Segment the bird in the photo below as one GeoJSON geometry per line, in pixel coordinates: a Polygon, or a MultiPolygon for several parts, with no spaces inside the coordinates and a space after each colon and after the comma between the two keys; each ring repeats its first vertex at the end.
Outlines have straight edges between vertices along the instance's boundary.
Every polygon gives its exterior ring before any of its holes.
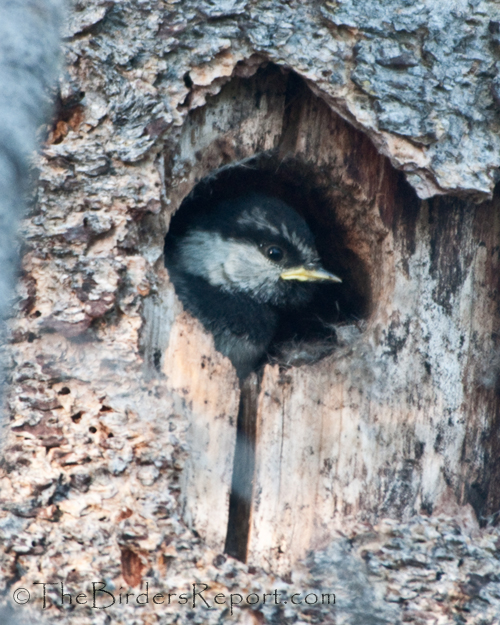
{"type": "Polygon", "coordinates": [[[281,312],[303,308],[313,297],[312,283],[327,281],[340,283],[342,278],[324,269],[320,261],[311,230],[303,218],[281,198],[255,192],[235,198],[223,200],[195,219],[179,234],[165,238],[165,264],[177,295],[187,311],[200,320],[205,329],[213,335],[215,348],[230,359],[240,380],[245,379],[261,362],[277,330],[281,312]]]}

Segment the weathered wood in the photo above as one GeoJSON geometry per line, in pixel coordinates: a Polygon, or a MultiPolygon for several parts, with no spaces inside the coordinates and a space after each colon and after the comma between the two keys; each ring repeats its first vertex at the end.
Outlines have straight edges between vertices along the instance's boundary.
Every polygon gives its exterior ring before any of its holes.
{"type": "Polygon", "coordinates": [[[182,497],[183,516],[189,525],[199,532],[210,547],[220,553],[224,551],[228,523],[229,503],[236,436],[236,415],[238,411],[239,391],[236,375],[231,363],[214,349],[212,337],[207,334],[196,320],[183,313],[175,322],[164,358],[163,372],[166,376],[169,389],[179,394],[187,404],[190,416],[186,442],[189,450],[189,456],[184,468],[182,480],[182,497]]]}
{"type": "Polygon", "coordinates": [[[264,376],[258,413],[256,479],[248,562],[288,568],[309,549],[319,547],[351,514],[372,521],[382,513],[406,519],[420,510],[431,512],[451,490],[459,503],[472,505],[480,519],[496,512],[500,504],[495,486],[497,465],[491,462],[489,449],[480,443],[481,433],[497,446],[496,419],[498,401],[489,356],[480,356],[479,344],[487,354],[495,354],[499,320],[497,309],[499,224],[496,201],[478,206],[443,199],[421,204],[366,146],[364,153],[357,147],[363,145],[356,133],[334,119],[319,102],[313,107],[306,98],[295,129],[296,144],[288,147],[294,155],[332,168],[331,179],[342,180],[332,198],[337,223],[347,231],[347,245],[366,263],[371,282],[371,307],[366,331],[329,360],[310,368],[293,369],[282,375],[270,369],[264,376]]]}
{"type": "MultiPolygon", "coordinates": [[[[405,519],[422,510],[430,512],[450,493],[461,504],[471,503],[480,517],[495,512],[498,501],[488,487],[492,476],[487,453],[476,438],[474,460],[463,450],[479,427],[492,428],[497,402],[495,391],[485,377],[486,360],[474,357],[477,341],[492,353],[499,320],[496,311],[497,283],[492,279],[498,259],[495,250],[498,233],[494,204],[467,205],[459,201],[422,203],[364,137],[344,123],[300,82],[292,82],[294,91],[290,102],[284,95],[294,78],[271,71],[246,81],[237,80],[190,117],[169,172],[190,171],[192,181],[224,163],[226,158],[243,160],[269,146],[276,150],[283,170],[295,161],[313,168],[314,181],[323,191],[323,205],[309,207],[309,218],[321,224],[321,248],[368,297],[367,326],[362,334],[340,326],[341,346],[337,354],[320,364],[279,373],[277,368],[264,374],[257,416],[256,468],[247,561],[285,572],[310,549],[326,543],[349,517],[375,521],[382,513],[405,519]],[[472,385],[476,390],[473,418],[467,416],[469,403],[463,401],[472,385]],[[201,141],[204,157],[189,157],[188,144],[193,151],[201,141]],[[442,354],[447,353],[454,366],[442,365],[442,354]],[[261,144],[258,128],[273,141],[261,144]],[[269,122],[268,106],[261,102],[273,102],[273,116],[269,122]],[[244,107],[234,106],[235,100],[245,102],[244,107]]],[[[209,513],[205,521],[198,517],[201,528],[209,525],[209,513]]],[[[194,370],[185,371],[185,387],[194,370]]]]}

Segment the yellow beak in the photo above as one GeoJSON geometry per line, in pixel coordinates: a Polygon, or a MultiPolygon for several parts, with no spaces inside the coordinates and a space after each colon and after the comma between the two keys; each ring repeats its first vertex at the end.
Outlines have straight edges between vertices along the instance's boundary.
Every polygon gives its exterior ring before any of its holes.
{"type": "Polygon", "coordinates": [[[284,280],[313,281],[321,281],[325,280],[339,283],[343,281],[337,276],[321,268],[309,269],[303,266],[289,269],[280,274],[280,278],[284,280]]]}

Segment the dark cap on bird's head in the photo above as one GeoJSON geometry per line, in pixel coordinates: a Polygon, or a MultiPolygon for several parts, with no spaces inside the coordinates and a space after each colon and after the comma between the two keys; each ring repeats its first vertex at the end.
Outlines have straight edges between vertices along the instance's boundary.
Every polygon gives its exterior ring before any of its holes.
{"type": "Polygon", "coordinates": [[[186,308],[194,314],[214,336],[216,348],[231,359],[241,378],[249,373],[265,352],[276,330],[279,309],[296,308],[310,301],[312,294],[310,283],[321,281],[341,282],[340,278],[326,271],[321,265],[311,231],[301,216],[286,203],[275,197],[254,193],[231,200],[222,201],[210,211],[197,218],[165,251],[166,264],[178,295],[186,308]]]}

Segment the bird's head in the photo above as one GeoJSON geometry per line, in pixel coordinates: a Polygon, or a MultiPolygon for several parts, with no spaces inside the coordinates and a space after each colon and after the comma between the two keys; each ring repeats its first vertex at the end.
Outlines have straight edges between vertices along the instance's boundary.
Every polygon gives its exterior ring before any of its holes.
{"type": "Polygon", "coordinates": [[[341,282],[340,278],[324,270],[319,260],[312,234],[304,220],[286,203],[276,198],[259,194],[253,194],[234,200],[221,202],[215,209],[200,219],[183,236],[178,248],[178,261],[185,272],[204,278],[211,284],[231,293],[243,292],[260,302],[280,306],[297,306],[308,302],[312,294],[308,283],[320,281],[341,282]]]}

